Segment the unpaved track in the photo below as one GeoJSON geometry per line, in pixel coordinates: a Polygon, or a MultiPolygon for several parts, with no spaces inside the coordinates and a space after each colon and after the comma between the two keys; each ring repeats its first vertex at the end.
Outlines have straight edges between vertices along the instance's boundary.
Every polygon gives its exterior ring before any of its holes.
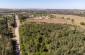
{"type": "Polygon", "coordinates": [[[16,26],[15,29],[15,36],[17,37],[13,38],[16,40],[16,49],[17,55],[20,55],[20,44],[19,31],[19,27],[20,23],[17,15],[15,17],[16,26]]]}

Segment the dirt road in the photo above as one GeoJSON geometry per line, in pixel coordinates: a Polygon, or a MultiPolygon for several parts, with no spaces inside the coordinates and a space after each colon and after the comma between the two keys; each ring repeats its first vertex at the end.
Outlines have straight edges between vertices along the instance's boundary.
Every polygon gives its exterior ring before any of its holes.
{"type": "Polygon", "coordinates": [[[14,38],[16,41],[16,49],[17,55],[20,55],[20,44],[19,31],[19,27],[20,23],[17,15],[15,17],[15,26],[16,24],[15,31],[15,38],[14,38]]]}

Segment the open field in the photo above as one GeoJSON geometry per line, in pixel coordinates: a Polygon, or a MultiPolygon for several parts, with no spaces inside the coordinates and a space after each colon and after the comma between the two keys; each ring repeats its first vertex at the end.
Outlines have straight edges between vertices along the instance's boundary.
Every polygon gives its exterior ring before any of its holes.
{"type": "Polygon", "coordinates": [[[68,15],[58,14],[54,14],[57,18],[61,18],[64,17],[65,19],[70,18],[70,19],[74,19],[74,24],[79,25],[80,25],[80,22],[85,22],[85,17],[78,16],[72,15],[68,15]]]}
{"type": "Polygon", "coordinates": [[[84,22],[85,24],[85,17],[78,16],[74,15],[70,15],[58,14],[51,14],[55,16],[55,18],[52,18],[48,19],[50,18],[44,19],[38,19],[38,16],[36,19],[35,17],[31,19],[26,19],[28,20],[24,22],[42,22],[53,23],[57,24],[55,23],[60,23],[65,24],[63,23],[68,24],[70,24],[79,26],[83,28],[85,28],[85,26],[81,25],[80,22],[84,22]],[[73,21],[72,22],[72,20],[73,20],[73,21]]]}

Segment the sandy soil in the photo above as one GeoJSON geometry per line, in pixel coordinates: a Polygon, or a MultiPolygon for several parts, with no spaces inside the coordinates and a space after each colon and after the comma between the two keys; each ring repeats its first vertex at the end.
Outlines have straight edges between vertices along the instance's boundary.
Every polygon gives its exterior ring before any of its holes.
{"type": "Polygon", "coordinates": [[[72,24],[71,21],[59,18],[55,19],[40,19],[32,20],[32,19],[25,22],[41,22],[54,23],[63,23],[72,24]]]}

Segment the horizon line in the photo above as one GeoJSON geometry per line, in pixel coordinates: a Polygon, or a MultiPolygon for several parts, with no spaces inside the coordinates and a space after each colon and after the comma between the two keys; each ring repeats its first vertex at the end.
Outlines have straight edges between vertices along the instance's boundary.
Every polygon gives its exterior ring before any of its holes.
{"type": "Polygon", "coordinates": [[[1,9],[15,9],[13,10],[20,9],[37,9],[41,10],[52,9],[61,9],[72,10],[85,10],[85,9],[81,9],[75,8],[0,8],[1,9]]]}

